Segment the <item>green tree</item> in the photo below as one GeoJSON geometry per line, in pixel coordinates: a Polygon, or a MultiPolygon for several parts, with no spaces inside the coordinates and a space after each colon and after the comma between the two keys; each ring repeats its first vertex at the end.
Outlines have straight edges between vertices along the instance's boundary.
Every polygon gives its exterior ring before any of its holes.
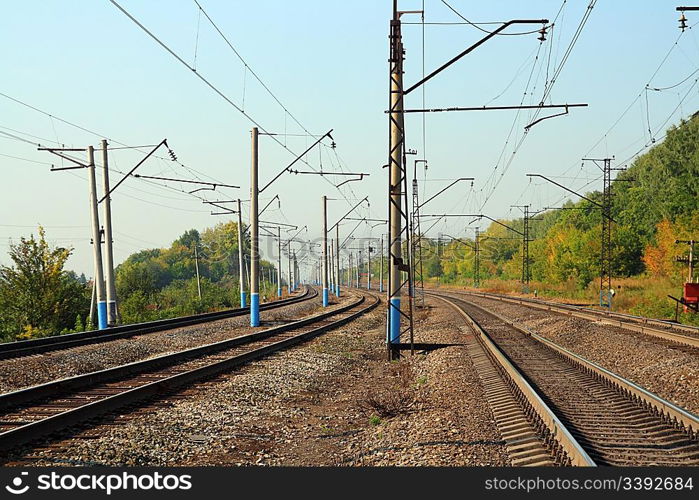
{"type": "Polygon", "coordinates": [[[75,325],[76,314],[86,315],[89,305],[87,288],[74,274],[64,270],[65,264],[73,249],[61,248],[50,248],[46,240],[44,228],[38,227],[39,237],[21,238],[20,243],[10,245],[9,255],[14,265],[0,267],[0,331],[4,340],[14,340],[21,337],[44,336],[72,329],[75,325]]]}

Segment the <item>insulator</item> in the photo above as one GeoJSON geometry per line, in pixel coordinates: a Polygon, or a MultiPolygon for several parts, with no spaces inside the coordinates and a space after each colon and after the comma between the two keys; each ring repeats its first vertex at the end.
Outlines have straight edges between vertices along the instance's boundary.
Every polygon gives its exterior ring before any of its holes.
{"type": "Polygon", "coordinates": [[[686,20],[687,22],[687,19],[683,12],[679,20],[680,25],[679,28],[684,32],[687,27],[686,20]]]}

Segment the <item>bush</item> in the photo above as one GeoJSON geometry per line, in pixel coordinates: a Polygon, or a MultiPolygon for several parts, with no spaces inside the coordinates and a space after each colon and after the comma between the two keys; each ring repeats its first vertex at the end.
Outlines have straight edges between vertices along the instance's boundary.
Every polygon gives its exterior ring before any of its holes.
{"type": "Polygon", "coordinates": [[[379,424],[382,418],[389,418],[406,413],[413,407],[417,400],[417,386],[414,382],[414,376],[409,363],[395,363],[390,366],[391,374],[388,384],[375,386],[367,390],[360,404],[360,408],[370,415],[370,419],[377,419],[379,424]]]}

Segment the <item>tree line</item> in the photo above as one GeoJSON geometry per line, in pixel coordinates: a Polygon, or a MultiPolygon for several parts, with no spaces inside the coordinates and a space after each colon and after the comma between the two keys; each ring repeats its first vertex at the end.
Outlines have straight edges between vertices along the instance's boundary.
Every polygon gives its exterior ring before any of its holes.
{"type": "MultiPolygon", "coordinates": [[[[675,240],[699,240],[699,112],[691,118],[668,130],[665,140],[634,160],[627,170],[620,172],[617,178],[625,182],[612,182],[612,217],[615,221],[612,227],[612,275],[617,278],[641,277],[665,279],[679,287],[687,275],[687,267],[675,261],[676,257],[687,255],[687,246],[675,244],[675,240]]],[[[530,223],[530,268],[532,280],[553,285],[567,284],[580,291],[592,285],[600,273],[601,232],[602,216],[597,206],[586,200],[565,203],[564,210],[547,210],[530,223]]],[[[458,240],[422,240],[424,274],[433,280],[468,285],[473,283],[475,276],[474,237],[465,237],[458,240]]],[[[498,224],[493,223],[481,233],[480,279],[519,280],[522,275],[522,236],[498,224]]],[[[524,225],[522,217],[501,222],[522,233],[524,225]]],[[[602,203],[602,192],[586,193],[586,197],[598,203],[602,203]]]]}
{"type": "MultiPolygon", "coordinates": [[[[125,324],[182,316],[240,306],[237,223],[226,222],[200,232],[195,229],[187,230],[167,248],[148,249],[133,254],[114,269],[121,322],[125,324]],[[200,278],[199,284],[197,278],[197,266],[200,278]]],[[[18,243],[11,243],[9,253],[11,264],[0,266],[0,341],[11,341],[86,330],[94,328],[89,319],[92,294],[92,282],[64,267],[74,249],[61,247],[51,248],[46,239],[45,229],[38,227],[38,236],[22,237],[18,243]]],[[[261,296],[263,300],[276,295],[276,286],[268,279],[274,266],[269,262],[261,260],[261,296]]],[[[243,238],[244,253],[249,258],[249,238],[243,238]]]]}

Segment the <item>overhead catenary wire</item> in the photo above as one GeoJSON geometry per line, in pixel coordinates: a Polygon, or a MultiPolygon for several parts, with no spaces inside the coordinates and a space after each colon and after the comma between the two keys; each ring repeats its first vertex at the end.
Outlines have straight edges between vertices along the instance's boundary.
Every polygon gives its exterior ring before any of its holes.
{"type": "MultiPolygon", "coordinates": [[[[52,120],[57,120],[65,124],[94,136],[106,139],[111,143],[119,144],[125,149],[133,149],[141,151],[145,146],[131,146],[114,138],[107,134],[103,134],[92,129],[89,129],[76,123],[48,112],[10,95],[0,92],[0,96],[5,98],[18,104],[48,117],[52,120]]],[[[175,158],[174,162],[184,168],[197,178],[201,175],[217,182],[218,180],[210,176],[184,164],[179,160],[175,158]]],[[[11,138],[36,146],[42,145],[11,134],[4,134],[12,136],[11,138]]],[[[161,156],[156,155],[152,156],[160,160],[172,161],[171,158],[165,158],[161,156]]],[[[63,144],[56,141],[48,140],[46,141],[57,144],[63,144]]],[[[113,147],[109,149],[119,149],[113,147]]]]}
{"type": "MultiPolygon", "coordinates": [[[[505,23],[500,22],[478,23],[472,22],[465,17],[445,0],[441,0],[442,3],[449,8],[452,12],[463,20],[466,24],[471,26],[483,32],[488,34],[492,34],[493,32],[480,27],[480,25],[485,24],[497,24],[501,25],[505,23]]],[[[508,33],[504,32],[500,33],[496,33],[496,35],[501,36],[514,36],[532,34],[541,32],[539,30],[531,30],[531,31],[508,33]]]]}
{"type": "MultiPolygon", "coordinates": [[[[589,19],[597,0],[590,0],[590,1],[574,35],[571,39],[564,55],[557,67],[552,77],[545,87],[540,103],[543,104],[550,93],[552,89],[582,32],[589,19]]],[[[506,163],[499,176],[481,204],[480,211],[485,207],[509,169],[517,153],[528,136],[529,129],[525,129],[520,139],[513,149],[506,163]]],[[[511,136],[520,114],[518,111],[507,139],[497,163],[487,182],[494,178],[496,172],[511,136]]],[[[543,42],[540,46],[523,96],[522,103],[526,97],[528,88],[532,78],[543,42]]],[[[563,11],[566,1],[564,0],[552,24],[554,24],[563,11]]],[[[530,121],[536,120],[542,109],[537,109],[534,114],[530,117],[530,121]]]]}
{"type": "MultiPolygon", "coordinates": [[[[180,63],[188,69],[207,86],[260,130],[265,135],[269,133],[267,129],[249,113],[244,110],[222,91],[188,63],[164,42],[151,31],[115,0],[109,0],[113,5],[180,63]]],[[[297,153],[290,148],[283,142],[279,140],[276,136],[270,135],[271,139],[284,149],[296,157],[297,153]]],[[[315,167],[302,158],[301,161],[310,168],[317,171],[315,167]]],[[[338,187],[338,191],[349,204],[350,202],[338,187]]],[[[202,8],[202,11],[209,20],[210,18],[202,8]]],[[[325,181],[334,186],[326,177],[325,181]]],[[[231,48],[237,53],[231,44],[231,48]]]]}

